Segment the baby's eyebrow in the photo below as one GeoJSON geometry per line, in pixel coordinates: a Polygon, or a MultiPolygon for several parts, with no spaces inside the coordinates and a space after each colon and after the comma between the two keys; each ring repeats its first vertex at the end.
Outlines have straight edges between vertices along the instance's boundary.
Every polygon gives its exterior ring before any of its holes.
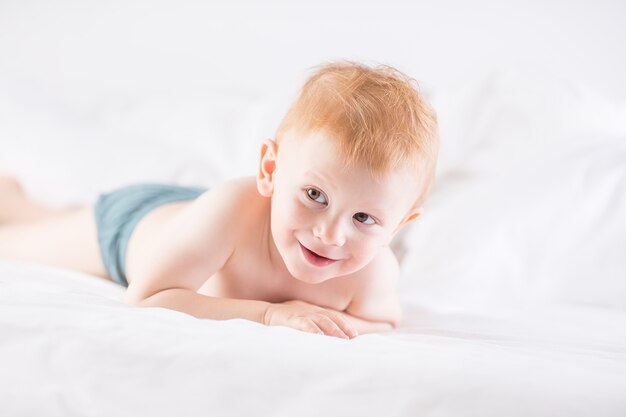
{"type": "Polygon", "coordinates": [[[307,178],[313,178],[315,181],[320,182],[323,184],[327,183],[328,182],[325,178],[321,176],[317,173],[311,170],[309,170],[304,173],[304,177],[307,178]]]}

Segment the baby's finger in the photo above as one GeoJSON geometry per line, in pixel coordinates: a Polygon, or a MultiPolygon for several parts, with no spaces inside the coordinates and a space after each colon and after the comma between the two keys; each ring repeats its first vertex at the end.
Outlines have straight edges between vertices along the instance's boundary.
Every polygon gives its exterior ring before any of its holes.
{"type": "Polygon", "coordinates": [[[348,339],[349,337],[331,318],[326,315],[319,314],[314,320],[317,325],[326,335],[339,337],[341,338],[348,339]]]}
{"type": "Polygon", "coordinates": [[[349,324],[345,317],[341,313],[333,312],[328,311],[329,316],[337,325],[349,338],[353,338],[358,336],[358,332],[353,326],[349,324]]]}
{"type": "Polygon", "coordinates": [[[299,330],[311,333],[320,334],[324,334],[324,332],[312,319],[304,317],[300,317],[296,322],[293,327],[298,330],[299,330]]]}

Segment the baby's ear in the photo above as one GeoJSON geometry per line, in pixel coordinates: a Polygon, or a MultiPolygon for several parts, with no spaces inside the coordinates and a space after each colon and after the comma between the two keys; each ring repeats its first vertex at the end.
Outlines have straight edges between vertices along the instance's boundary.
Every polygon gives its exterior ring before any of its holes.
{"type": "Polygon", "coordinates": [[[414,207],[408,212],[394,231],[394,234],[398,232],[405,225],[419,217],[422,213],[422,211],[421,207],[414,207]]]}
{"type": "Polygon", "coordinates": [[[260,194],[265,197],[269,197],[273,194],[274,178],[274,174],[276,167],[277,144],[274,140],[268,139],[262,143],[260,153],[260,162],[259,171],[257,177],[257,188],[260,194]]]}
{"type": "Polygon", "coordinates": [[[414,220],[419,217],[422,213],[422,209],[420,208],[413,208],[407,215],[404,219],[402,223],[402,224],[406,224],[414,220]]]}

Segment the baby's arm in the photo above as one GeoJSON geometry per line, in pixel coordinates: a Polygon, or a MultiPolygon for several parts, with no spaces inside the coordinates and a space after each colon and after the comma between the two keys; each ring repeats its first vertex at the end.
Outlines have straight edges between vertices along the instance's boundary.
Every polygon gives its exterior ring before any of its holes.
{"type": "Polygon", "coordinates": [[[282,303],[272,303],[254,300],[220,298],[206,296],[184,288],[171,288],[159,292],[140,301],[137,305],[148,307],[152,306],[163,307],[187,313],[199,318],[209,318],[219,320],[241,318],[269,325],[287,326],[302,331],[344,338],[355,338],[358,334],[353,325],[349,324],[349,319],[343,314],[304,302],[295,300],[282,303]]]}
{"type": "Polygon", "coordinates": [[[390,249],[386,249],[366,267],[360,271],[356,281],[358,284],[351,302],[345,310],[347,323],[355,327],[360,334],[391,330],[399,325],[402,318],[402,313],[396,290],[399,274],[399,264],[390,249]]]}
{"type": "Polygon", "coordinates": [[[197,293],[202,284],[217,271],[223,267],[233,252],[238,231],[242,228],[240,218],[233,219],[233,207],[248,207],[245,193],[235,187],[222,186],[213,189],[185,207],[160,228],[127,258],[127,273],[130,283],[125,297],[128,304],[145,307],[163,307],[187,313],[199,318],[222,319],[242,318],[269,325],[284,325],[304,331],[342,337],[353,337],[357,334],[345,322],[340,313],[302,302],[270,303],[262,301],[213,297],[197,293]]]}
{"type": "Polygon", "coordinates": [[[149,233],[127,258],[126,271],[130,282],[126,295],[126,301],[131,304],[141,306],[155,306],[168,308],[191,314],[197,317],[220,319],[241,318],[262,322],[268,303],[260,301],[225,299],[201,295],[196,292],[203,283],[223,266],[234,251],[237,228],[237,219],[233,219],[232,207],[237,207],[246,200],[246,191],[237,184],[228,183],[214,188],[186,206],[167,220],[163,225],[145,233],[149,233]]]}

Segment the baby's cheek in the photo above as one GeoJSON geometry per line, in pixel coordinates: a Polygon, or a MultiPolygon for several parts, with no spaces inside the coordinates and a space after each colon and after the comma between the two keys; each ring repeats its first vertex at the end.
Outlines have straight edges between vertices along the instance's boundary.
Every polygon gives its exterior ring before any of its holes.
{"type": "Polygon", "coordinates": [[[282,198],[280,199],[276,199],[271,203],[273,203],[272,212],[272,217],[279,221],[284,225],[294,225],[299,215],[297,206],[290,200],[282,198]]]}
{"type": "Polygon", "coordinates": [[[379,252],[382,248],[382,246],[378,244],[378,242],[374,240],[364,239],[359,239],[353,249],[353,253],[355,258],[362,267],[369,263],[379,252]]]}
{"type": "Polygon", "coordinates": [[[309,227],[311,222],[311,217],[308,213],[308,210],[300,204],[295,203],[290,205],[288,210],[285,215],[289,222],[297,229],[303,229],[309,227]]]}

